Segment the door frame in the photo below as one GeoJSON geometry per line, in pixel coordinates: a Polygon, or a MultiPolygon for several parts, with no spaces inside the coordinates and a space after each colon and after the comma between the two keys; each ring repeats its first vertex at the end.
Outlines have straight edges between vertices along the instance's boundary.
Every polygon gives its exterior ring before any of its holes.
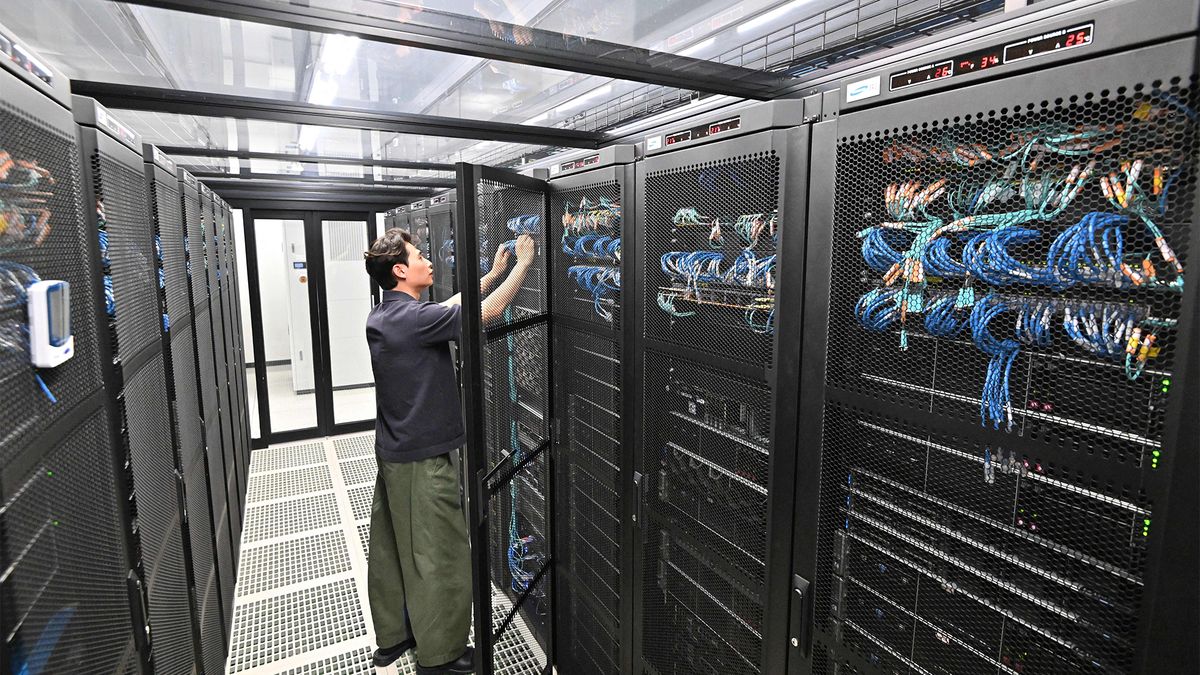
{"type": "MultiPolygon", "coordinates": [[[[252,440],[252,449],[260,449],[276,444],[370,430],[375,426],[374,418],[336,424],[334,416],[331,357],[329,350],[328,301],[325,286],[324,243],[320,224],[322,220],[365,220],[367,242],[373,241],[376,235],[376,219],[381,210],[372,205],[334,204],[338,209],[316,209],[310,204],[294,205],[245,201],[232,205],[243,210],[242,221],[250,311],[248,319],[251,329],[255,360],[254,384],[257,396],[260,436],[252,440]],[[261,280],[259,275],[255,221],[260,219],[302,220],[304,227],[308,283],[309,314],[314,360],[314,392],[316,399],[317,424],[311,427],[281,431],[272,431],[266,369],[258,367],[265,353],[264,330],[261,313],[261,280]]],[[[372,302],[376,302],[378,295],[374,282],[370,280],[372,302]]]]}

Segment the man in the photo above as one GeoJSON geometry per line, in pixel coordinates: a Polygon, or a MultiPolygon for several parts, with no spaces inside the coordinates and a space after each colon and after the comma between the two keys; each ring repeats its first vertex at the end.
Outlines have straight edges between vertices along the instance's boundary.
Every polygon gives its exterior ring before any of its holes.
{"type": "MultiPolygon", "coordinates": [[[[369,313],[366,329],[376,386],[377,407],[376,448],[378,467],[370,530],[368,585],[371,613],[379,648],[373,656],[374,666],[387,667],[409,649],[415,649],[418,675],[474,673],[473,650],[467,647],[472,605],[471,565],[467,527],[460,505],[460,481],[448,455],[466,442],[459,393],[448,342],[460,339],[462,303],[458,294],[441,304],[418,300],[422,292],[433,284],[433,269],[406,231],[395,227],[386,231],[365,254],[367,271],[383,290],[382,302],[369,313]]],[[[525,234],[515,242],[516,265],[496,290],[482,301],[481,313],[484,323],[498,319],[519,290],[536,253],[533,240],[525,234]]],[[[486,293],[504,276],[511,260],[508,247],[499,247],[491,271],[481,279],[481,293],[486,293]]]]}

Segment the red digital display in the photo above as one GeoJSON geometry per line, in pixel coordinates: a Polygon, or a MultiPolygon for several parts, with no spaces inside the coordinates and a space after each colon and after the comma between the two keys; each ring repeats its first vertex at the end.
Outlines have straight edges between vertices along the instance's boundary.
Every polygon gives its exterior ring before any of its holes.
{"type": "Polygon", "coordinates": [[[596,154],[577,160],[566,162],[560,165],[560,170],[564,171],[582,168],[596,164],[598,164],[600,160],[599,154],[596,154]]]}
{"type": "Polygon", "coordinates": [[[668,135],[664,139],[665,145],[672,145],[680,142],[704,138],[740,128],[740,116],[727,119],[668,135]]]}
{"type": "Polygon", "coordinates": [[[930,64],[895,73],[890,76],[891,91],[940,79],[969,74],[1032,57],[1091,44],[1093,40],[1094,23],[1088,24],[1043,34],[1004,45],[998,45],[958,55],[949,60],[930,64]]]}

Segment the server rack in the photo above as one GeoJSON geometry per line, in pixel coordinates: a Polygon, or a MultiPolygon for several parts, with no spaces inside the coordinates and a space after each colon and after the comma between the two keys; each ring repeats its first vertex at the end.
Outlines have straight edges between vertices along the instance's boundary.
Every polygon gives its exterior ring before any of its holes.
{"type": "Polygon", "coordinates": [[[554,527],[551,436],[551,423],[554,413],[548,369],[553,357],[548,308],[549,282],[546,271],[547,184],[542,181],[487,167],[460,164],[457,194],[474,196],[458,200],[454,239],[458,260],[492,260],[497,248],[521,234],[530,234],[538,242],[539,256],[507,311],[497,321],[481,324],[480,281],[485,271],[479,264],[455,266],[463,297],[463,338],[460,349],[468,437],[465,466],[476,585],[475,603],[477,656],[486,675],[507,666],[513,650],[497,649],[497,645],[523,644],[522,650],[540,650],[536,660],[549,669],[555,648],[551,569],[554,527]],[[519,636],[527,631],[536,639],[530,644],[519,636]]]}
{"type": "Polygon", "coordinates": [[[163,347],[167,394],[177,462],[177,479],[183,515],[182,530],[188,564],[186,573],[192,610],[194,638],[199,654],[199,673],[219,673],[224,662],[225,648],[221,612],[214,606],[205,606],[205,585],[215,576],[216,565],[205,451],[204,429],[200,409],[200,395],[197,384],[193,318],[189,287],[186,244],[178,170],[173,161],[156,147],[146,143],[143,152],[150,204],[158,245],[159,295],[163,316],[163,347]]]}
{"type": "MultiPolygon", "coordinates": [[[[240,481],[232,438],[228,389],[226,385],[225,322],[218,276],[221,264],[218,248],[219,236],[213,192],[203,183],[199,183],[200,211],[207,284],[206,291],[211,315],[211,334],[214,369],[206,384],[216,390],[216,408],[213,415],[212,426],[219,439],[218,445],[223,456],[227,516],[218,529],[218,546],[228,546],[225,552],[229,561],[228,577],[236,577],[237,556],[234,532],[240,522],[240,481]]],[[[228,616],[232,614],[234,588],[233,584],[222,584],[222,604],[228,616]]]]}
{"type": "Polygon", "coordinates": [[[780,672],[786,658],[787,595],[776,590],[788,586],[796,431],[794,426],[799,372],[799,324],[806,229],[805,210],[809,127],[803,126],[805,101],[775,101],[698,120],[646,137],[646,158],[637,163],[635,311],[633,341],[625,355],[630,373],[645,373],[624,392],[632,401],[636,462],[638,545],[634,553],[637,577],[634,672],[662,675],[780,672]]]}
{"type": "Polygon", "coordinates": [[[231,535],[235,568],[237,563],[240,546],[242,522],[241,518],[246,496],[245,481],[248,459],[241,432],[244,425],[244,410],[239,403],[237,392],[237,370],[239,360],[235,342],[234,303],[237,297],[232,275],[232,250],[229,237],[229,215],[224,201],[213,192],[212,199],[214,218],[214,249],[217,261],[216,272],[217,291],[216,298],[220,302],[222,331],[220,338],[222,346],[223,367],[218,369],[218,386],[223,387],[227,407],[222,412],[222,425],[226,426],[227,456],[232,458],[236,481],[233,487],[235,491],[236,517],[231,517],[231,535]]]}
{"type": "MultiPolygon", "coordinates": [[[[228,280],[227,297],[230,309],[231,351],[234,360],[231,364],[230,386],[231,390],[231,401],[236,417],[234,426],[235,444],[238,449],[242,476],[248,481],[252,445],[246,377],[245,345],[240,298],[240,282],[233,209],[222,199],[221,204],[227,226],[225,232],[225,247],[228,252],[226,259],[228,280]]],[[[244,510],[246,487],[244,482],[240,498],[244,510]]]]}
{"type": "Polygon", "coordinates": [[[563,672],[603,675],[631,672],[631,647],[633,582],[627,511],[631,506],[633,459],[624,426],[631,413],[625,409],[624,384],[632,374],[623,373],[625,333],[636,328],[625,316],[633,313],[620,291],[636,274],[634,258],[620,253],[632,249],[635,146],[621,145],[551,166],[547,243],[553,292],[550,298],[556,357],[551,379],[562,423],[556,423],[554,507],[557,513],[555,539],[555,614],[559,623],[559,651],[555,663],[563,672]]]}
{"type": "Polygon", "coordinates": [[[410,212],[410,230],[426,243],[424,248],[434,265],[434,284],[430,291],[430,298],[435,301],[442,301],[452,296],[458,289],[456,274],[454,240],[457,197],[455,191],[451,190],[435,196],[424,202],[425,208],[410,212]]]}
{"type": "Polygon", "coordinates": [[[1197,394],[1196,287],[1181,283],[1200,242],[1196,213],[1196,3],[1116,3],[1078,4],[932,52],[869,69],[840,84],[813,135],[813,172],[811,221],[832,224],[815,232],[808,261],[804,374],[825,384],[805,391],[800,420],[823,420],[800,464],[820,464],[820,472],[798,472],[796,567],[800,587],[812,580],[812,605],[795,602],[793,673],[1075,673],[1196,672],[1197,656],[1197,394]]]}
{"type": "Polygon", "coordinates": [[[43,66],[35,54],[0,26],[5,54],[21,49],[29,67],[8,58],[0,58],[0,146],[6,158],[2,190],[7,227],[0,248],[0,380],[6,399],[0,414],[0,488],[4,505],[0,512],[0,555],[5,571],[0,587],[5,669],[44,669],[105,673],[130,672],[138,668],[136,647],[144,652],[144,623],[130,612],[136,589],[132,551],[124,546],[133,521],[118,492],[123,473],[110,431],[111,407],[101,385],[101,364],[109,360],[108,339],[100,339],[99,276],[93,263],[98,257],[96,232],[84,230],[80,198],[79,153],[67,79],[43,66]],[[55,368],[33,369],[25,336],[27,322],[25,286],[38,279],[69,281],[74,357],[55,368]]]}
{"type": "Polygon", "coordinates": [[[408,229],[410,225],[409,211],[408,206],[400,206],[395,209],[393,226],[408,229]]]}
{"type": "Polygon", "coordinates": [[[75,96],[72,107],[79,130],[84,196],[90,206],[85,209],[85,229],[96,234],[99,243],[95,269],[102,275],[107,331],[101,330],[101,340],[108,338],[112,352],[101,368],[115,415],[111,421],[113,441],[125,467],[125,496],[135,516],[134,546],[140,556],[135,566],[139,585],[144,586],[146,633],[149,638],[148,659],[155,673],[189,674],[196,665],[178,487],[161,333],[162,317],[158,296],[154,226],[150,215],[140,138],[91,98],[75,96]]]}
{"type": "Polygon", "coordinates": [[[232,607],[223,600],[232,596],[235,580],[229,520],[230,516],[226,474],[234,469],[227,466],[220,433],[213,334],[205,251],[206,223],[201,207],[201,184],[187,170],[179,169],[179,176],[185,240],[186,266],[189,282],[189,301],[192,307],[192,316],[196,370],[194,377],[200,396],[200,411],[203,421],[203,435],[205,443],[205,466],[209,491],[209,513],[215,558],[215,564],[208,578],[196,581],[204,586],[196,592],[201,598],[201,626],[215,626],[219,632],[203,631],[206,672],[220,672],[224,667],[229,625],[232,619],[232,607]]]}

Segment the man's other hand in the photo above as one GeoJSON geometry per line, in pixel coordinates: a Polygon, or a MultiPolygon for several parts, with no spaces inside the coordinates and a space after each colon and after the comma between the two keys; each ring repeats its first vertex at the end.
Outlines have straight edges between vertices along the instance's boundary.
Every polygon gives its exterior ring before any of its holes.
{"type": "Polygon", "coordinates": [[[516,256],[518,261],[527,265],[531,264],[536,254],[536,249],[534,240],[528,234],[523,234],[516,239],[516,256]]]}
{"type": "Polygon", "coordinates": [[[497,249],[494,260],[492,271],[500,273],[506,271],[511,255],[507,246],[502,245],[497,249]]]}

